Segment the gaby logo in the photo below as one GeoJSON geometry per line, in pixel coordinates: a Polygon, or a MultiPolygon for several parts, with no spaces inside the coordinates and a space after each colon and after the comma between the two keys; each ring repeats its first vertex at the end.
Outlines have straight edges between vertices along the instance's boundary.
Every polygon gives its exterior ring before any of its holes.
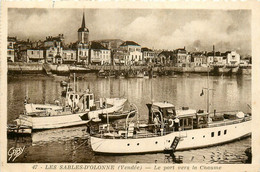
{"type": "Polygon", "coordinates": [[[22,154],[25,148],[25,145],[24,147],[20,147],[16,148],[13,147],[8,150],[8,157],[9,155],[8,161],[13,161],[22,154]]]}

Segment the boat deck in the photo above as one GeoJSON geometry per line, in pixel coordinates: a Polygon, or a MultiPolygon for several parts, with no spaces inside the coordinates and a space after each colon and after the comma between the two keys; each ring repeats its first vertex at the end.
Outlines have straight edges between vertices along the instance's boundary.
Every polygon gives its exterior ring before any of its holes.
{"type": "MultiPolygon", "coordinates": [[[[191,128],[190,126],[181,128],[183,130],[178,131],[174,131],[174,129],[166,131],[160,130],[159,128],[155,128],[155,125],[151,124],[146,126],[142,128],[128,128],[128,130],[121,128],[122,129],[117,128],[113,128],[110,126],[109,130],[105,127],[106,123],[103,127],[104,128],[99,128],[99,132],[91,135],[93,136],[101,138],[117,138],[122,139],[131,138],[135,139],[142,138],[147,138],[161,136],[171,133],[176,132],[191,130],[195,129],[195,130],[200,128],[191,128]],[[150,128],[150,130],[147,128],[152,127],[152,131],[150,128]]],[[[212,121],[205,125],[202,125],[201,128],[210,128],[223,126],[241,123],[244,122],[249,121],[251,120],[251,116],[247,116],[243,118],[230,119],[226,119],[219,121],[212,121]]]]}

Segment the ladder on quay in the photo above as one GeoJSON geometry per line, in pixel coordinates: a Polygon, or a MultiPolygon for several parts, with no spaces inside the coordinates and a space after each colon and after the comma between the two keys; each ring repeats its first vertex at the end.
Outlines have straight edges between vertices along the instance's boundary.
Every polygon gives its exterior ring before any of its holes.
{"type": "Polygon", "coordinates": [[[51,67],[47,64],[43,64],[43,68],[45,71],[47,75],[51,75],[52,74],[51,69],[51,67]]]}

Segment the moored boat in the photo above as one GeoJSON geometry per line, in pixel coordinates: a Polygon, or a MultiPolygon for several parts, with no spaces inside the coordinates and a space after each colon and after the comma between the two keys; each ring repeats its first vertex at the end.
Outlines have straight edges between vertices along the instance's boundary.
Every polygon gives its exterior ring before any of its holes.
{"type": "Polygon", "coordinates": [[[55,101],[56,104],[34,104],[32,103],[28,104],[28,100],[25,100],[25,110],[24,114],[20,115],[16,121],[18,126],[26,126],[30,127],[34,130],[47,129],[67,127],[86,124],[90,121],[94,121],[98,122],[102,120],[100,117],[101,114],[112,114],[113,116],[118,115],[117,118],[124,117],[124,116],[115,113],[123,110],[125,102],[127,101],[127,99],[121,98],[100,98],[99,101],[95,101],[94,94],[89,91],[89,89],[83,92],[77,92],[70,89],[68,84],[67,90],[63,92],[64,100],[65,104],[61,105],[59,101],[55,101]]]}
{"type": "Polygon", "coordinates": [[[137,72],[136,77],[139,78],[143,78],[144,76],[144,72],[141,70],[137,72]]]}
{"type": "MultiPolygon", "coordinates": [[[[37,112],[25,113],[24,115],[20,115],[18,119],[20,119],[17,125],[26,125],[32,127],[32,129],[46,129],[66,127],[87,124],[90,120],[98,122],[101,121],[100,116],[102,114],[107,114],[115,116],[117,111],[118,112],[122,110],[127,99],[114,98],[110,98],[102,99],[102,101],[94,102],[94,96],[92,93],[88,93],[81,95],[75,93],[71,93],[69,97],[70,99],[68,102],[69,107],[63,107],[63,110],[46,109],[45,111],[41,112],[37,112]],[[98,104],[102,104],[99,106],[98,108],[98,104]]],[[[125,117],[118,113],[118,118],[125,117]]]]}
{"type": "Polygon", "coordinates": [[[114,128],[107,132],[100,131],[91,135],[91,146],[94,152],[100,153],[117,154],[133,154],[137,153],[160,152],[167,150],[181,150],[199,148],[225,143],[251,134],[251,116],[252,115],[237,111],[232,113],[230,112],[218,114],[219,113],[210,114],[202,110],[197,111],[186,107],[176,110],[172,104],[165,102],[159,102],[147,105],[149,112],[149,120],[148,124],[133,123],[126,120],[125,128],[122,130],[114,128]]]}

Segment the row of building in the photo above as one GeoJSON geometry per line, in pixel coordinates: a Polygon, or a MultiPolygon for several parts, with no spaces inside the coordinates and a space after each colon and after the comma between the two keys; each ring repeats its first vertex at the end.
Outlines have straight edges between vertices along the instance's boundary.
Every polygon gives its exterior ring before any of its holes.
{"type": "Polygon", "coordinates": [[[85,24],[85,18],[83,13],[83,17],[81,26],[78,30],[78,41],[74,43],[68,44],[64,44],[64,35],[60,34],[55,37],[49,36],[43,41],[23,41],[19,40],[15,37],[8,37],[7,52],[7,60],[10,62],[32,62],[43,63],[66,64],[82,64],[86,65],[91,64],[106,65],[140,65],[153,64],[171,66],[188,66],[192,65],[196,66],[211,65],[238,65],[243,64],[245,65],[251,63],[251,59],[242,60],[239,54],[234,51],[224,52],[226,53],[215,52],[214,47],[212,52],[199,52],[189,53],[185,48],[180,48],[172,51],[158,50],[154,50],[144,47],[143,48],[137,43],[133,41],[123,41],[119,39],[113,39],[89,41],[89,31],[85,24]]]}

